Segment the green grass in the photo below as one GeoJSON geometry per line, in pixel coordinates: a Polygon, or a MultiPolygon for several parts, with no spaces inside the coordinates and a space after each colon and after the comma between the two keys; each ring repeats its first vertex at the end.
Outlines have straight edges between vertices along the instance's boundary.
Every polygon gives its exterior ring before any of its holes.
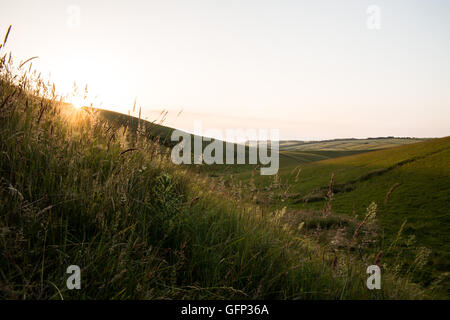
{"type": "MultiPolygon", "coordinates": [[[[378,220],[382,231],[381,242],[377,249],[385,252],[383,259],[387,265],[394,266],[393,258],[397,258],[398,251],[386,253],[386,250],[395,239],[402,224],[406,221],[402,234],[404,254],[403,264],[406,265],[415,259],[413,250],[405,250],[407,239],[414,239],[416,248],[425,247],[432,251],[422,273],[415,275],[415,280],[427,286],[437,279],[444,279],[444,286],[448,287],[448,273],[450,269],[450,237],[450,166],[448,165],[450,157],[450,137],[438,139],[434,139],[389,149],[311,163],[299,166],[300,172],[296,180],[293,173],[293,166],[282,168],[279,173],[279,180],[290,188],[282,204],[279,197],[273,197],[272,205],[276,207],[281,205],[286,206],[291,210],[310,211],[322,211],[329,188],[330,175],[334,172],[334,198],[332,204],[332,211],[337,214],[363,219],[367,208],[372,201],[378,205],[378,220]]],[[[255,183],[261,191],[274,182],[269,179],[256,176],[255,183]]],[[[243,173],[239,178],[247,182],[250,178],[248,173],[243,173]]],[[[262,193],[261,198],[271,192],[271,190],[262,193]]]]}
{"type": "Polygon", "coordinates": [[[433,293],[412,283],[407,279],[384,269],[381,290],[370,291],[365,287],[367,262],[350,254],[334,252],[320,245],[312,238],[300,234],[283,221],[285,212],[273,212],[243,199],[238,193],[247,191],[225,186],[224,182],[197,173],[189,167],[172,165],[165,148],[144,135],[124,132],[124,127],[114,128],[105,120],[84,110],[76,110],[58,101],[54,91],[38,78],[32,81],[29,76],[15,78],[7,59],[0,59],[0,107],[0,297],[10,299],[234,299],[416,299],[433,297],[433,293]],[[66,285],[66,268],[73,264],[81,266],[81,290],[67,290],[66,285]]]}

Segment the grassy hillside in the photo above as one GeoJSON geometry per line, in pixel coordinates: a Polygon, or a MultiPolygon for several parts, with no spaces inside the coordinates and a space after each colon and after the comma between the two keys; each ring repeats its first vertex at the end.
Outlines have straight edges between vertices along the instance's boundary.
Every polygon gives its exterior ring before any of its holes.
{"type": "MultiPolygon", "coordinates": [[[[400,251],[388,250],[391,245],[397,238],[401,229],[401,243],[397,245],[404,248],[404,267],[415,259],[414,252],[405,249],[408,239],[416,245],[416,249],[420,247],[431,250],[423,272],[417,276],[423,283],[428,284],[437,279],[443,280],[448,289],[448,272],[450,268],[450,237],[450,166],[448,165],[450,157],[450,137],[446,137],[363,154],[311,163],[299,166],[282,168],[279,173],[279,179],[284,186],[283,193],[285,197],[273,196],[272,206],[283,205],[294,211],[322,211],[329,200],[330,178],[334,173],[333,192],[331,204],[333,213],[358,218],[361,222],[366,214],[366,208],[373,202],[377,203],[379,224],[383,233],[379,249],[384,252],[383,260],[388,264],[393,264],[392,259],[400,251]]],[[[274,183],[269,179],[255,177],[256,183],[261,193],[260,198],[266,198],[273,190],[266,188],[274,183]]],[[[245,181],[250,180],[250,174],[246,173],[239,177],[245,181]]]]}
{"type": "Polygon", "coordinates": [[[284,222],[285,211],[271,211],[243,199],[236,190],[220,181],[193,172],[187,167],[173,165],[161,145],[140,134],[127,134],[123,127],[114,128],[105,120],[84,110],[77,110],[59,102],[53,86],[47,86],[38,76],[31,79],[26,73],[19,77],[14,77],[12,64],[3,56],[0,65],[0,297],[12,299],[130,299],[238,298],[255,299],[407,299],[432,297],[435,293],[413,284],[406,278],[383,269],[382,289],[371,291],[365,287],[367,262],[345,252],[332,252],[284,222]],[[66,268],[71,265],[80,265],[82,290],[68,290],[66,268]]]}
{"type": "Polygon", "coordinates": [[[157,140],[162,145],[170,147],[174,146],[176,142],[171,141],[171,137],[172,133],[175,129],[162,125],[161,122],[153,121],[148,121],[135,116],[127,115],[112,111],[103,109],[95,108],[83,107],[84,110],[88,112],[94,112],[99,117],[107,121],[114,130],[118,130],[118,128],[123,128],[122,136],[126,133],[136,135],[139,130],[141,134],[145,135],[152,140],[157,140]]]}

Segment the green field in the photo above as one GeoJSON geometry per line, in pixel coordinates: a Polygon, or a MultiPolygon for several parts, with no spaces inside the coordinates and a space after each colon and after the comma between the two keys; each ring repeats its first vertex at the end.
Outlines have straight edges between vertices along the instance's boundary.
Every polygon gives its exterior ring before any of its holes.
{"type": "MultiPolygon", "coordinates": [[[[385,244],[381,244],[380,250],[386,250],[386,245],[394,241],[402,225],[406,221],[402,234],[403,240],[413,237],[416,244],[432,250],[421,280],[428,285],[434,278],[445,277],[450,267],[450,168],[449,164],[450,154],[450,138],[434,139],[379,151],[375,151],[357,155],[308,163],[299,166],[294,171],[294,166],[282,167],[279,172],[279,179],[290,187],[284,203],[280,203],[277,197],[270,205],[283,205],[294,211],[321,211],[326,201],[331,174],[334,174],[332,211],[336,214],[355,217],[362,220],[370,203],[375,202],[378,206],[378,216],[379,224],[383,231],[383,240],[385,244]],[[297,178],[293,177],[299,169],[301,170],[297,178]]],[[[269,178],[255,177],[256,183],[261,191],[273,182],[269,178]]],[[[246,182],[250,179],[250,173],[244,173],[239,177],[246,182]]]]}
{"type": "Polygon", "coordinates": [[[341,157],[357,154],[368,152],[370,150],[307,150],[303,151],[297,150],[280,150],[280,166],[281,168],[313,162],[341,157]]]}

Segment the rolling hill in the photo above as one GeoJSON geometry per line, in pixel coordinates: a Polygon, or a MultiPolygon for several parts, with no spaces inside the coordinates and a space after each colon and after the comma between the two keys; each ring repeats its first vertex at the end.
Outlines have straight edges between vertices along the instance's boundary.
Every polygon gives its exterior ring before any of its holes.
{"type": "MultiPolygon", "coordinates": [[[[289,199],[283,204],[292,210],[322,210],[327,198],[331,175],[334,174],[333,198],[332,209],[335,213],[348,216],[356,216],[363,221],[368,206],[373,202],[377,203],[379,223],[383,230],[385,244],[393,242],[401,230],[403,239],[412,238],[418,244],[431,250],[430,260],[427,264],[428,272],[424,281],[428,283],[450,270],[450,152],[450,136],[401,146],[393,148],[356,155],[308,163],[297,167],[302,170],[296,179],[293,175],[293,166],[282,168],[279,173],[280,179],[289,185],[289,199]]],[[[256,177],[261,189],[270,184],[270,181],[261,177],[256,177]]],[[[240,178],[244,180],[249,179],[249,175],[244,173],[240,178]]]]}
{"type": "MultiPolygon", "coordinates": [[[[412,143],[424,140],[422,139],[379,138],[375,139],[347,139],[324,141],[307,142],[297,141],[280,141],[280,166],[284,167],[346,156],[368,152],[373,150],[393,147],[398,145],[412,143]]],[[[106,120],[114,127],[125,127],[132,132],[137,132],[139,124],[144,132],[153,140],[157,138],[160,143],[168,147],[172,147],[177,143],[171,141],[170,136],[175,129],[164,125],[155,121],[148,121],[132,115],[128,115],[108,110],[96,108],[89,108],[85,107],[84,110],[93,110],[102,118],[106,120]]],[[[228,168],[230,172],[239,172],[251,170],[253,166],[243,165],[237,165],[232,168],[228,168]]],[[[213,166],[212,171],[222,171],[221,167],[213,166]]],[[[246,145],[246,153],[248,158],[248,145],[246,145]]],[[[192,135],[193,140],[196,135],[192,135]]],[[[204,145],[208,144],[205,141],[204,145]]]]}

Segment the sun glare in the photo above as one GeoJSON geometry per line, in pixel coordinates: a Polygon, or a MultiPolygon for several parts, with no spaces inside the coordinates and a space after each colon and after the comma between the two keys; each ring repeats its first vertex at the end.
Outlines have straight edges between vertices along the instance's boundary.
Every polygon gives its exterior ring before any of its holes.
{"type": "Polygon", "coordinates": [[[86,105],[86,101],[81,98],[77,97],[73,97],[75,98],[71,99],[70,103],[77,109],[81,109],[82,107],[86,105]]]}
{"type": "Polygon", "coordinates": [[[82,105],[81,104],[73,103],[71,104],[77,109],[81,109],[82,107],[82,105]]]}

